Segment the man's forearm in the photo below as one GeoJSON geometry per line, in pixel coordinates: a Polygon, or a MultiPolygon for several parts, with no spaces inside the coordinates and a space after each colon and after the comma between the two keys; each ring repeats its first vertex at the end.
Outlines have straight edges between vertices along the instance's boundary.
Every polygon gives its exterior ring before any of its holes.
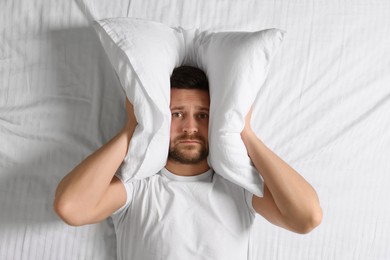
{"type": "Polygon", "coordinates": [[[316,221],[321,218],[322,213],[317,195],[314,190],[308,182],[292,168],[268,148],[258,139],[253,131],[246,131],[242,134],[242,138],[246,146],[249,155],[256,168],[261,174],[267,187],[272,195],[276,205],[288,224],[290,227],[299,226],[308,222],[316,221]]]}

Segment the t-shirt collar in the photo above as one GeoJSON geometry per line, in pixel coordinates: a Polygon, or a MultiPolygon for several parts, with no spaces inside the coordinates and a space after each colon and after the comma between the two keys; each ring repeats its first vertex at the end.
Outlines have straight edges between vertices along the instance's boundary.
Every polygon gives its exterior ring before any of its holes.
{"type": "Polygon", "coordinates": [[[165,168],[164,167],[161,171],[161,174],[171,180],[185,182],[211,182],[212,178],[213,171],[211,168],[207,171],[198,175],[192,176],[185,176],[177,175],[169,171],[165,168]]]}

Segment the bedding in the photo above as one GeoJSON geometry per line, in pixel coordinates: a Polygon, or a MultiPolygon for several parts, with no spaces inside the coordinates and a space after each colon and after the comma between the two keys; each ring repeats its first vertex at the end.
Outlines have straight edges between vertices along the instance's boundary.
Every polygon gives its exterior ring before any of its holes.
{"type": "Polygon", "coordinates": [[[48,1],[6,0],[1,2],[0,15],[0,179],[0,259],[116,259],[116,239],[110,218],[100,223],[77,228],[68,226],[60,221],[53,212],[52,203],[55,189],[61,178],[83,159],[111,138],[121,129],[126,116],[124,94],[121,84],[92,26],[92,21],[115,17],[133,17],[155,21],[171,27],[193,28],[216,31],[253,31],[271,28],[279,28],[288,32],[280,49],[274,57],[266,79],[255,99],[252,124],[258,135],[271,149],[303,175],[317,190],[324,213],[323,223],[309,235],[298,235],[274,226],[258,216],[251,237],[249,249],[252,259],[363,259],[390,259],[390,208],[388,204],[390,176],[390,113],[390,2],[381,0],[330,1],[278,1],[260,0],[230,1],[124,0],[116,1],[100,0],[70,1],[60,0],[48,1]]]}
{"type": "Polygon", "coordinates": [[[133,135],[128,152],[117,174],[125,182],[135,179],[142,179],[153,175],[160,171],[165,165],[168,154],[170,121],[170,112],[169,108],[170,98],[170,76],[174,68],[180,65],[184,57],[184,48],[182,40],[182,35],[173,29],[157,23],[148,23],[141,20],[114,19],[101,21],[94,26],[109,58],[113,65],[128,99],[133,105],[138,124],[133,135]]]}
{"type": "Polygon", "coordinates": [[[262,180],[250,161],[240,135],[244,125],[245,117],[253,103],[256,96],[265,79],[270,63],[282,40],[284,33],[277,29],[272,29],[255,32],[211,32],[194,29],[172,28],[160,23],[140,19],[124,18],[112,18],[96,22],[94,26],[126,93],[126,95],[134,105],[136,116],[139,123],[134,134],[127,154],[118,176],[125,181],[152,176],[165,166],[169,144],[170,112],[169,108],[170,84],[169,79],[174,68],[184,64],[202,68],[208,76],[210,87],[210,149],[209,164],[217,173],[257,195],[262,196],[262,180]]]}

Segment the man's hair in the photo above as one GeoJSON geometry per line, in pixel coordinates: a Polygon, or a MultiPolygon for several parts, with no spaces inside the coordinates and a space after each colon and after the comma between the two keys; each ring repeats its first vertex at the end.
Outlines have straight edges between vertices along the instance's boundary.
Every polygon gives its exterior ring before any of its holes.
{"type": "Polygon", "coordinates": [[[171,88],[184,89],[197,89],[202,90],[209,91],[209,87],[208,80],[206,75],[203,71],[198,68],[193,67],[189,66],[182,66],[174,69],[170,79],[171,88]]]}

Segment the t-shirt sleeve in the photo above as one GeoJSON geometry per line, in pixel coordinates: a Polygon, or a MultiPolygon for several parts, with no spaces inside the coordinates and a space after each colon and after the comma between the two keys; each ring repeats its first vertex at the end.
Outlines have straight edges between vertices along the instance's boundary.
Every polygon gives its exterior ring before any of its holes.
{"type": "Polygon", "coordinates": [[[118,178],[123,184],[125,188],[126,192],[126,201],[124,205],[113,213],[112,216],[117,216],[122,215],[123,211],[124,213],[131,203],[133,198],[134,186],[133,182],[126,182],[126,183],[118,176],[117,176],[118,178]]]}
{"type": "Polygon", "coordinates": [[[256,214],[256,212],[254,208],[253,207],[252,201],[253,197],[253,194],[247,190],[245,188],[244,190],[244,194],[246,203],[249,209],[252,214],[256,214]]]}

